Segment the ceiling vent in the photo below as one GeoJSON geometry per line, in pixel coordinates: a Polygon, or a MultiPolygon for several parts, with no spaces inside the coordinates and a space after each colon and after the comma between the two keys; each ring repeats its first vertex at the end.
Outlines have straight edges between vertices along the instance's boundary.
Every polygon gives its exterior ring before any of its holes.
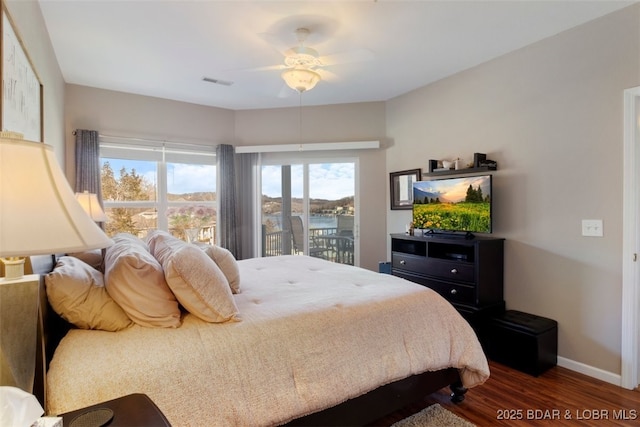
{"type": "Polygon", "coordinates": [[[230,86],[235,82],[212,78],[208,77],[203,77],[203,81],[226,86],[230,86]]]}

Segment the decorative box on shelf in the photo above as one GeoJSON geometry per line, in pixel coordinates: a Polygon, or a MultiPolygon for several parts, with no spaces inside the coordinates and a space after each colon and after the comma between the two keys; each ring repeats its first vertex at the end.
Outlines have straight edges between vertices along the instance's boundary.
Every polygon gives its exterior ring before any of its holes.
{"type": "Polygon", "coordinates": [[[427,176],[456,175],[478,173],[497,170],[497,162],[486,158],[486,154],[482,153],[474,153],[473,167],[458,169],[454,169],[439,167],[439,160],[429,160],[427,176]]]}

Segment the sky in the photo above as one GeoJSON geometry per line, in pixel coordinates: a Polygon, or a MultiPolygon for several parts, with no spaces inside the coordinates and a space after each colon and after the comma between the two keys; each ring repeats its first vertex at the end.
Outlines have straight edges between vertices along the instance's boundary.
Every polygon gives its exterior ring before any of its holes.
{"type": "MultiPolygon", "coordinates": [[[[354,196],[355,192],[355,163],[326,163],[324,164],[313,164],[309,165],[309,197],[315,199],[337,200],[345,197],[354,196]]],[[[262,194],[271,197],[281,197],[281,169],[279,165],[262,167],[262,194]]],[[[303,197],[303,165],[292,165],[291,169],[292,181],[292,197],[303,197]]]]}
{"type": "MultiPolygon", "coordinates": [[[[313,164],[309,165],[310,198],[319,199],[336,200],[344,197],[355,196],[355,163],[346,163],[335,163],[313,164]]],[[[182,194],[186,193],[216,191],[215,180],[215,166],[172,163],[167,163],[167,180],[168,192],[174,194],[182,194]],[[214,176],[213,187],[210,180],[210,176],[214,176]]],[[[147,181],[156,184],[156,163],[149,161],[126,160],[116,159],[101,159],[101,165],[108,160],[117,179],[120,170],[123,166],[129,171],[134,168],[137,174],[144,176],[147,181]]],[[[281,197],[281,180],[280,165],[275,166],[262,166],[262,184],[263,194],[272,197],[281,197]]],[[[303,197],[303,165],[292,165],[292,197],[303,197]]]]}
{"type": "MultiPolygon", "coordinates": [[[[198,192],[215,192],[216,188],[215,184],[216,170],[215,166],[209,165],[199,165],[172,163],[167,163],[167,192],[174,194],[182,194],[198,192]]],[[[119,176],[119,172],[123,166],[129,171],[134,168],[137,174],[142,175],[148,182],[156,184],[156,163],[148,161],[127,160],[115,159],[101,159],[101,167],[105,160],[109,162],[117,180],[119,176]]]]}

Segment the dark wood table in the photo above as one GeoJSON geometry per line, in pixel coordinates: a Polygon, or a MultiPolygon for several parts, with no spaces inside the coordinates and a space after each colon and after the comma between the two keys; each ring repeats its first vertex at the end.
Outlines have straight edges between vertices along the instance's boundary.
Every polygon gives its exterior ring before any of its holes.
{"type": "Polygon", "coordinates": [[[103,408],[107,408],[112,410],[114,414],[112,419],[107,425],[111,427],[172,427],[164,415],[151,399],[145,394],[136,393],[132,394],[77,410],[60,415],[63,419],[63,426],[70,426],[74,419],[91,411],[103,408]]]}

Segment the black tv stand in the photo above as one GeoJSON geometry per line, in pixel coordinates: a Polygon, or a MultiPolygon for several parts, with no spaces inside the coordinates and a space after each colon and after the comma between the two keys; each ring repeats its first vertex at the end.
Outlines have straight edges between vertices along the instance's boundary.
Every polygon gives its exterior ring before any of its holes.
{"type": "Polygon", "coordinates": [[[472,240],[476,237],[473,233],[468,231],[464,233],[456,232],[445,232],[437,231],[430,229],[429,230],[423,231],[422,234],[423,237],[431,238],[454,239],[459,239],[472,240]]]}
{"type": "Polygon", "coordinates": [[[402,234],[391,234],[392,274],[404,278],[435,290],[451,303],[476,330],[479,336],[487,319],[491,316],[504,311],[503,288],[503,253],[504,239],[479,235],[469,239],[463,234],[457,234],[456,238],[443,237],[440,233],[413,236],[402,234]]]}

